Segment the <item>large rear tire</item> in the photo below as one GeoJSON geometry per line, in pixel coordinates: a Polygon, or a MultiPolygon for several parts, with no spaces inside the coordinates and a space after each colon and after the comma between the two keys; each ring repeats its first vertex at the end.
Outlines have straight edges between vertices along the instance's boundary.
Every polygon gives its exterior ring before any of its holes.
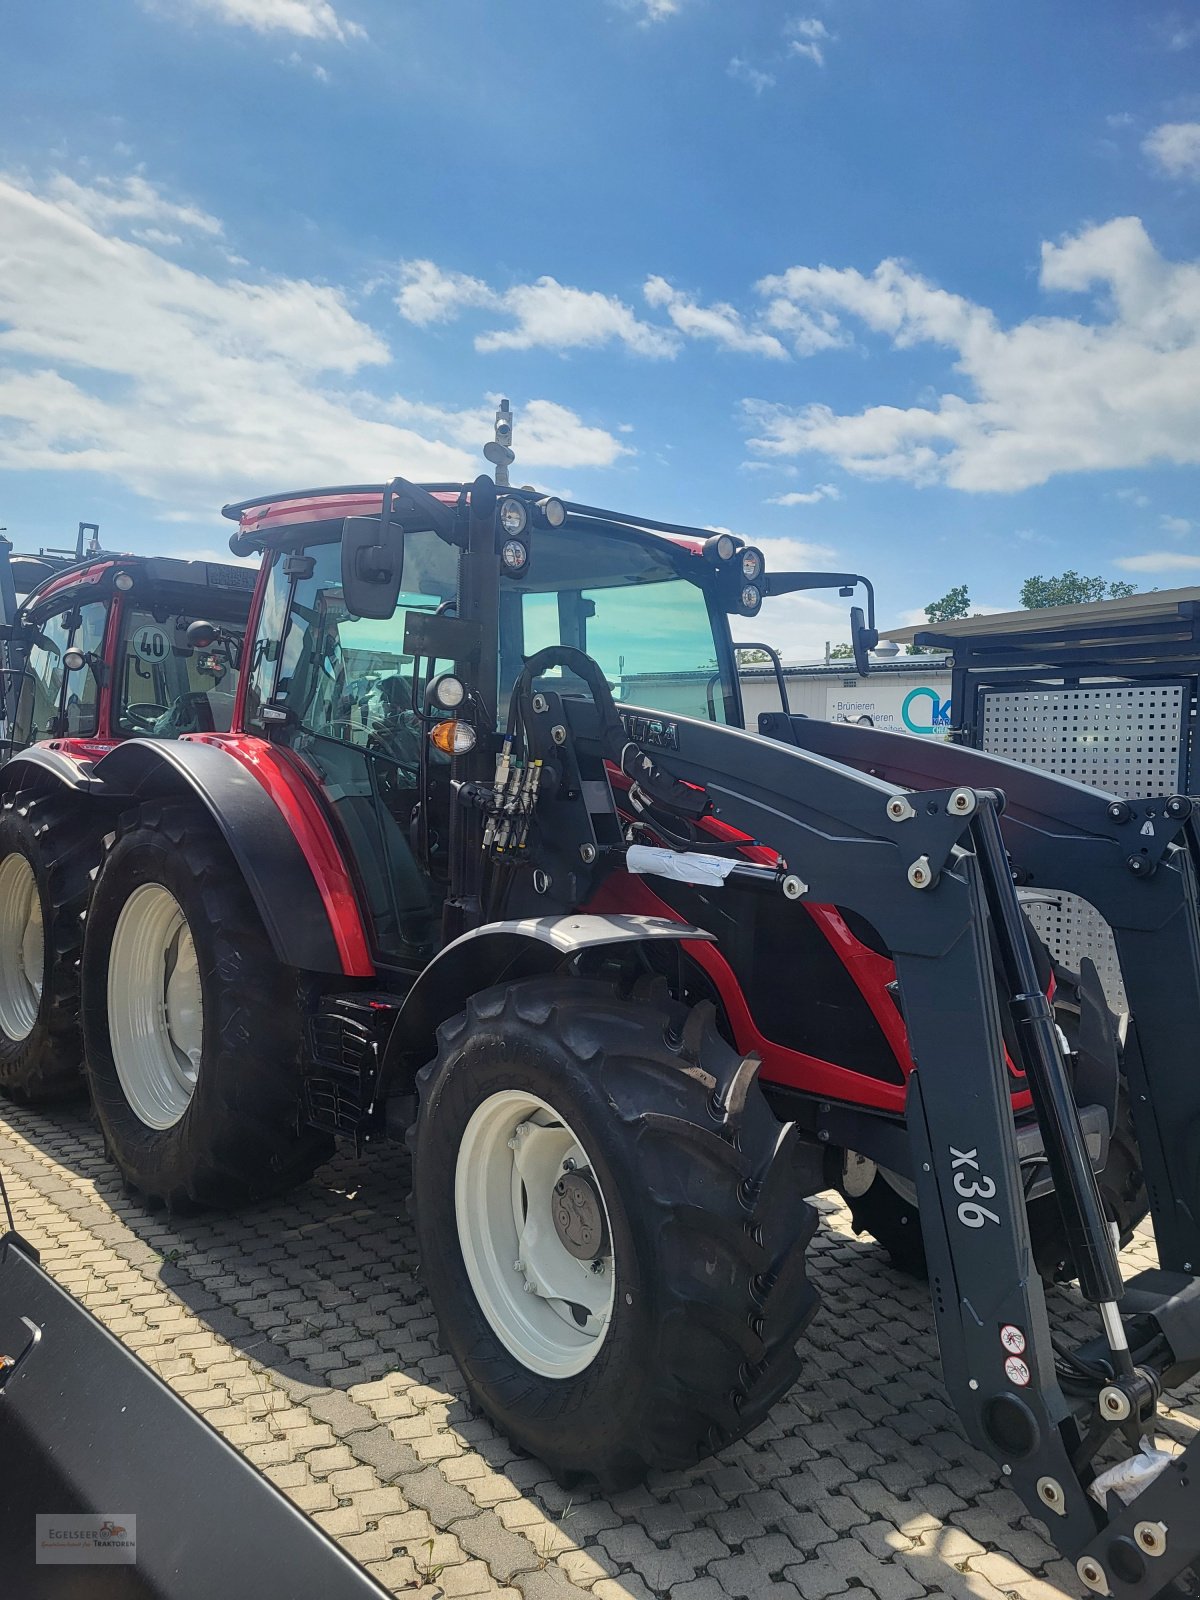
{"type": "Polygon", "coordinates": [[[710,1004],[692,1010],[648,998],[624,999],[603,983],[549,977],[483,992],[439,1031],[439,1054],[418,1076],[419,1112],[409,1138],[414,1152],[413,1199],[422,1270],[446,1347],[460,1366],[474,1401],[518,1445],[541,1458],[564,1484],[591,1473],[608,1492],[640,1480],[650,1468],[688,1465],[752,1429],[801,1372],[795,1344],[817,1307],[817,1294],[805,1275],[805,1251],[818,1219],[794,1178],[795,1133],[775,1119],[755,1082],[756,1060],[743,1060],[719,1038],[710,1004]]]}
{"type": "Polygon", "coordinates": [[[88,916],[83,961],[83,1011],[87,1076],[108,1149],[128,1184],[149,1200],[181,1209],[202,1205],[230,1207],[286,1189],[308,1177],[327,1149],[327,1141],[299,1126],[301,1019],[295,975],[278,963],[239,870],[210,822],[188,802],[147,804],[124,817],[100,868],[88,916]]]}
{"type": "Polygon", "coordinates": [[[26,1103],[62,1099],[83,1093],[83,1047],[79,1021],[79,953],[82,942],[82,917],[90,886],[90,870],[99,854],[101,819],[70,793],[17,788],[0,798],[0,1092],[26,1103]]]}

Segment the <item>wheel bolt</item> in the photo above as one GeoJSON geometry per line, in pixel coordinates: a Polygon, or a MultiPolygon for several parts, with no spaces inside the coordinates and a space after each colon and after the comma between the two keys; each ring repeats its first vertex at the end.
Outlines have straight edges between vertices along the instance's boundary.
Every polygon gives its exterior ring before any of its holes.
{"type": "Polygon", "coordinates": [[[518,1273],[524,1273],[524,1265],[522,1261],[518,1259],[513,1264],[513,1270],[518,1273]]]}
{"type": "Polygon", "coordinates": [[[523,1286],[524,1293],[531,1293],[535,1292],[535,1285],[530,1280],[526,1279],[523,1286]]]}

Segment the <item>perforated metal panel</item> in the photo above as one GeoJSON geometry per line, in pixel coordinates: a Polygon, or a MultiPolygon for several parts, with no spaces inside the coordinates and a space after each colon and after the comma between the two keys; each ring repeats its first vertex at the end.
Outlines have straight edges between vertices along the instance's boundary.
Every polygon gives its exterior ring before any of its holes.
{"type": "MultiPolygon", "coordinates": [[[[1182,785],[1185,694],[1182,684],[1136,684],[1026,690],[988,690],[981,697],[982,748],[1131,799],[1177,793],[1182,785]]],[[[1056,958],[1075,971],[1085,954],[1095,962],[1111,1007],[1122,1012],[1127,1006],[1111,929],[1090,904],[1073,895],[1061,894],[1051,904],[1031,903],[1025,907],[1032,923],[1056,958]]]]}
{"type": "Polygon", "coordinates": [[[1159,685],[1098,685],[1074,689],[988,690],[982,696],[982,747],[987,750],[1129,798],[1171,794],[1180,791],[1184,689],[1179,683],[1159,685]]]}

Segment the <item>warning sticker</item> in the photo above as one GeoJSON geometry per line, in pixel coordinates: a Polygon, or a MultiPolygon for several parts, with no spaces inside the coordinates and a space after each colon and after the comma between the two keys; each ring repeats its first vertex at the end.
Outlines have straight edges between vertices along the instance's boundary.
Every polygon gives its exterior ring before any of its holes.
{"type": "Polygon", "coordinates": [[[1000,1329],[1000,1340],[1005,1350],[1011,1354],[1022,1355],[1026,1348],[1026,1339],[1022,1330],[1015,1325],[1007,1324],[1000,1329]]]}
{"type": "Polygon", "coordinates": [[[1021,1387],[1027,1386],[1030,1382],[1031,1376],[1030,1369],[1023,1360],[1016,1356],[1010,1356],[1005,1363],[1005,1371],[1010,1381],[1015,1385],[1021,1387]]]}

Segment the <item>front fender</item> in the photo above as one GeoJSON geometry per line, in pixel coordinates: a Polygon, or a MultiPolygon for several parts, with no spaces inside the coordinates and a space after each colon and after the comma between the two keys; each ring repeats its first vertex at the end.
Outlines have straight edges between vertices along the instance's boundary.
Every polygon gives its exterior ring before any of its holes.
{"type": "Polygon", "coordinates": [[[406,996],[393,1029],[384,1069],[384,1078],[393,1090],[403,1084],[406,1076],[435,1055],[437,1027],[462,1010],[471,995],[489,987],[551,972],[580,952],[605,947],[630,947],[639,943],[688,940],[713,941],[714,935],[690,924],[651,916],[580,913],[510,920],[485,925],[464,934],[443,949],[418,978],[406,996]]]}

